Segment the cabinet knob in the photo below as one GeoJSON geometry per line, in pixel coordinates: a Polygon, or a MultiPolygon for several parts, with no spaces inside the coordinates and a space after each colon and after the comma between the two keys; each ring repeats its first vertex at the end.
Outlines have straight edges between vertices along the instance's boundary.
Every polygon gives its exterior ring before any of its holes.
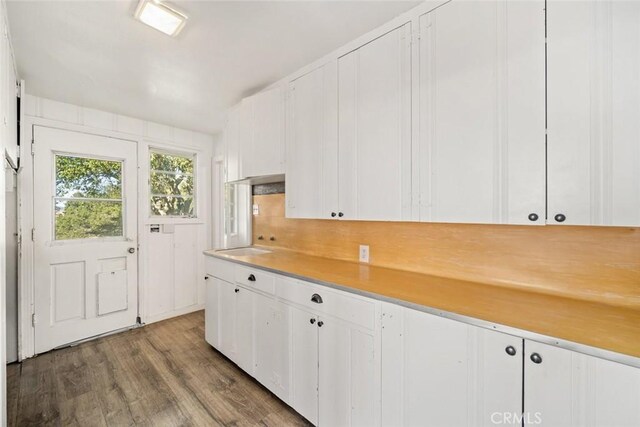
{"type": "Polygon", "coordinates": [[[512,356],[516,355],[517,351],[516,351],[515,347],[511,346],[507,346],[505,349],[506,353],[510,356],[512,356]]]}
{"type": "Polygon", "coordinates": [[[554,218],[556,222],[564,222],[566,220],[566,216],[563,214],[556,214],[554,218]]]}
{"type": "Polygon", "coordinates": [[[255,274],[250,274],[248,277],[248,281],[255,282],[256,280],[255,276],[253,275],[255,274]]]}
{"type": "Polygon", "coordinates": [[[316,320],[315,318],[311,318],[310,321],[310,322],[312,325],[315,324],[316,320]]]}
{"type": "Polygon", "coordinates": [[[324,323],[323,321],[319,321],[318,323],[318,327],[322,327],[324,323]]]}
{"type": "Polygon", "coordinates": [[[339,212],[338,215],[339,217],[343,217],[344,216],[343,212],[339,212]]]}
{"type": "Polygon", "coordinates": [[[237,293],[239,292],[239,288],[235,288],[234,292],[237,293]]]}
{"type": "Polygon", "coordinates": [[[336,212],[331,212],[331,217],[336,217],[337,213],[336,215],[336,212]]]}
{"type": "Polygon", "coordinates": [[[133,254],[135,253],[136,249],[134,247],[130,247],[129,249],[128,247],[128,253],[133,254]]]}
{"type": "Polygon", "coordinates": [[[537,353],[532,353],[530,357],[531,361],[536,364],[541,364],[542,362],[542,357],[537,353]]]}
{"type": "Polygon", "coordinates": [[[323,301],[322,297],[318,294],[313,294],[311,298],[311,301],[318,304],[322,304],[323,302],[323,301]]]}
{"type": "Polygon", "coordinates": [[[275,236],[271,235],[273,236],[270,236],[270,241],[275,241],[276,240],[275,236]]]}
{"type": "Polygon", "coordinates": [[[539,217],[538,214],[534,213],[530,213],[528,216],[528,219],[533,222],[538,220],[539,217]]]}

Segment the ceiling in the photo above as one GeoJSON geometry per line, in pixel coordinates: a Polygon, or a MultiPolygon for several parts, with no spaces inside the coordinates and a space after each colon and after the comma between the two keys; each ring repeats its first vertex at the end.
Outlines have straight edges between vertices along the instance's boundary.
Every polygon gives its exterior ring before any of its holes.
{"type": "Polygon", "coordinates": [[[289,74],[416,5],[417,1],[175,1],[171,2],[189,15],[188,23],[177,38],[171,38],[134,20],[133,15],[137,0],[87,1],[9,1],[7,5],[10,28],[20,77],[26,81],[27,92],[34,95],[207,133],[216,133],[221,130],[226,110],[244,97],[289,74]]]}

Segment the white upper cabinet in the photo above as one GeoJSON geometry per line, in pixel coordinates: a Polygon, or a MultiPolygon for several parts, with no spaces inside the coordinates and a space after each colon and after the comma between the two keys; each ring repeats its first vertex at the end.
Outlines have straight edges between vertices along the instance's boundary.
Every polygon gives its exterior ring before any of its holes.
{"type": "Polygon", "coordinates": [[[337,88],[337,64],[335,60],[290,82],[287,98],[286,171],[286,215],[290,218],[331,218],[331,212],[338,212],[338,142],[337,125],[338,121],[337,88]]]}
{"type": "Polygon", "coordinates": [[[548,223],[618,225],[640,226],[640,2],[634,1],[550,1],[547,10],[548,37],[548,223]]]}
{"type": "Polygon", "coordinates": [[[545,112],[544,1],[452,1],[420,17],[418,97],[419,101],[419,138],[417,162],[420,178],[419,215],[421,221],[482,223],[545,224],[545,112]]]}
{"type": "Polygon", "coordinates": [[[240,146],[240,107],[235,107],[229,111],[227,121],[224,132],[224,143],[226,152],[225,157],[226,173],[225,178],[226,182],[235,181],[241,179],[240,146]]]}
{"type": "Polygon", "coordinates": [[[244,100],[241,104],[240,137],[242,172],[242,178],[284,173],[284,148],[285,128],[284,105],[284,92],[280,86],[257,94],[244,100]]]}
{"type": "Polygon", "coordinates": [[[631,427],[640,425],[640,369],[531,341],[525,341],[526,352],[524,362],[524,410],[529,419],[542,426],[562,426],[567,427],[592,426],[602,426],[631,427]]]}
{"type": "Polygon", "coordinates": [[[345,219],[374,220],[411,220],[411,24],[407,23],[375,39],[338,59],[338,138],[339,216],[345,219]]]}

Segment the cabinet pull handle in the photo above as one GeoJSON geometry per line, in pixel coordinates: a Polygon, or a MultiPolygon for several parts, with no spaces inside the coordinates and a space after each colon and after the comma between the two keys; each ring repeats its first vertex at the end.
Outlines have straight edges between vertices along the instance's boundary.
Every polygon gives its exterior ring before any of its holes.
{"type": "Polygon", "coordinates": [[[566,216],[565,215],[560,213],[555,215],[554,218],[557,222],[564,222],[566,220],[566,216]]]}
{"type": "Polygon", "coordinates": [[[541,364],[542,362],[542,357],[537,353],[532,353],[530,357],[531,361],[536,364],[541,364]]]}
{"type": "Polygon", "coordinates": [[[323,301],[322,297],[318,294],[313,294],[311,298],[311,301],[315,303],[319,304],[323,303],[323,301]]]}
{"type": "Polygon", "coordinates": [[[324,323],[323,321],[319,321],[318,323],[318,327],[322,327],[324,323]]]}
{"type": "Polygon", "coordinates": [[[239,292],[239,288],[235,288],[234,292],[237,293],[239,292]]]}
{"type": "Polygon", "coordinates": [[[533,222],[537,221],[539,217],[538,214],[534,213],[530,213],[528,216],[528,219],[533,222]]]}
{"type": "Polygon", "coordinates": [[[253,275],[255,274],[250,274],[248,278],[248,281],[255,282],[256,280],[255,276],[253,275]]]}
{"type": "Polygon", "coordinates": [[[510,356],[512,356],[516,355],[517,351],[516,351],[515,347],[514,347],[510,345],[505,348],[506,353],[510,356]]]}
{"type": "Polygon", "coordinates": [[[310,321],[310,322],[312,325],[315,324],[316,320],[315,318],[311,318],[310,321]]]}

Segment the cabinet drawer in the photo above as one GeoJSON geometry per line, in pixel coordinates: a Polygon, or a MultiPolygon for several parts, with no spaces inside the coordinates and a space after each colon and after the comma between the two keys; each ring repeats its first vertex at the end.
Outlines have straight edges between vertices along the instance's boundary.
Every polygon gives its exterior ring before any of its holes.
{"type": "Polygon", "coordinates": [[[234,264],[228,261],[220,260],[220,259],[205,255],[205,273],[208,275],[219,278],[228,282],[234,282],[234,264]]]}
{"type": "Polygon", "coordinates": [[[375,301],[352,297],[343,292],[335,290],[330,290],[325,287],[312,284],[311,283],[278,277],[277,280],[276,295],[281,298],[306,307],[320,314],[327,314],[369,329],[374,329],[375,321],[375,301]],[[322,298],[322,303],[318,303],[311,301],[315,293],[322,298]]]}
{"type": "Polygon", "coordinates": [[[275,294],[275,279],[272,275],[261,270],[240,266],[236,266],[235,271],[235,282],[260,291],[270,294],[275,294]]]}

